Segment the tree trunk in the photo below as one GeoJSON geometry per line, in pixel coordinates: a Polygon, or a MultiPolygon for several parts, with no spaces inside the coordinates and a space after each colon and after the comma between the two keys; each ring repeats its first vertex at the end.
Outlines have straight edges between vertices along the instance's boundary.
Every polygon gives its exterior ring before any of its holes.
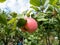
{"type": "Polygon", "coordinates": [[[52,43],[50,41],[50,37],[48,33],[47,40],[47,45],[52,45],[52,43]]]}
{"type": "Polygon", "coordinates": [[[58,31],[58,36],[59,44],[57,45],[60,45],[60,33],[58,31]]]}
{"type": "Polygon", "coordinates": [[[8,45],[7,41],[6,43],[5,41],[4,45],[8,45]]]}
{"type": "Polygon", "coordinates": [[[60,45],[60,39],[59,41],[59,45],[60,45]]]}
{"type": "Polygon", "coordinates": [[[6,39],[6,42],[3,38],[3,41],[4,45],[8,45],[8,41],[6,39]]]}
{"type": "Polygon", "coordinates": [[[50,42],[49,36],[47,39],[47,45],[52,45],[50,42]]]}

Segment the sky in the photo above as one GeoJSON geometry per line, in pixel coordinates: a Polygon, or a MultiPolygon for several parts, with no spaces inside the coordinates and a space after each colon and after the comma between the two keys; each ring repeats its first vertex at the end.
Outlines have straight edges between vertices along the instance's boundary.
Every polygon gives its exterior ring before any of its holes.
{"type": "Polygon", "coordinates": [[[0,9],[5,10],[3,11],[10,12],[10,11],[13,12],[22,13],[23,11],[28,10],[30,6],[29,1],[30,0],[7,0],[3,3],[0,3],[0,9]]]}

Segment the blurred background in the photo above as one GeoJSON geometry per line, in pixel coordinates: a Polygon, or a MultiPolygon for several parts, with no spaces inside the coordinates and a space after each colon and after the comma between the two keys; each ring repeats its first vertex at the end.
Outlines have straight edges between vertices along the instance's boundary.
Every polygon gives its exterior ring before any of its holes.
{"type": "Polygon", "coordinates": [[[0,8],[5,11],[7,12],[12,11],[13,12],[14,11],[18,13],[22,13],[24,11],[29,9],[30,7],[30,5],[29,0],[7,0],[3,3],[0,3],[0,8]]]}

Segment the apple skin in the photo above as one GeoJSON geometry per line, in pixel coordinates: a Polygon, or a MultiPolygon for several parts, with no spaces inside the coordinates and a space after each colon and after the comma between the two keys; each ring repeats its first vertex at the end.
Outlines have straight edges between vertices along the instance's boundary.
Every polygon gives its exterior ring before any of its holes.
{"type": "Polygon", "coordinates": [[[26,32],[24,31],[26,31],[30,33],[34,32],[34,30],[35,32],[38,27],[37,21],[35,19],[28,17],[23,18],[28,21],[26,23],[24,26],[23,28],[22,26],[22,31],[26,32]]]}

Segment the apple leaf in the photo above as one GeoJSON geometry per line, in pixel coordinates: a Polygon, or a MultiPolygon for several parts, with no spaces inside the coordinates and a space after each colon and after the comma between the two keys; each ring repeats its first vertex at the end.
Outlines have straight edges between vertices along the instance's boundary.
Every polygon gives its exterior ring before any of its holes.
{"type": "Polygon", "coordinates": [[[32,6],[30,7],[36,11],[39,11],[39,9],[35,6],[32,6]]]}
{"type": "Polygon", "coordinates": [[[43,18],[41,19],[37,19],[37,21],[47,21],[49,19],[45,19],[43,18]]]}
{"type": "Polygon", "coordinates": [[[39,8],[40,4],[40,0],[30,0],[30,4],[35,5],[33,6],[38,6],[39,8]]]}
{"type": "Polygon", "coordinates": [[[17,25],[19,28],[25,25],[27,21],[28,20],[25,20],[21,18],[21,19],[18,20],[17,25]]]}
{"type": "Polygon", "coordinates": [[[18,15],[17,14],[16,12],[12,12],[10,15],[14,18],[18,15]]]}
{"type": "Polygon", "coordinates": [[[4,13],[0,14],[0,23],[3,24],[7,25],[7,22],[6,15],[7,14],[4,13]]]}
{"type": "Polygon", "coordinates": [[[55,5],[57,5],[55,4],[59,1],[57,0],[50,0],[50,2],[49,0],[50,4],[55,5]]]}
{"type": "Polygon", "coordinates": [[[0,0],[1,4],[2,3],[7,0],[0,0]]]}
{"type": "Polygon", "coordinates": [[[8,24],[13,24],[16,20],[16,18],[12,18],[9,22],[8,20],[8,24]]]}

